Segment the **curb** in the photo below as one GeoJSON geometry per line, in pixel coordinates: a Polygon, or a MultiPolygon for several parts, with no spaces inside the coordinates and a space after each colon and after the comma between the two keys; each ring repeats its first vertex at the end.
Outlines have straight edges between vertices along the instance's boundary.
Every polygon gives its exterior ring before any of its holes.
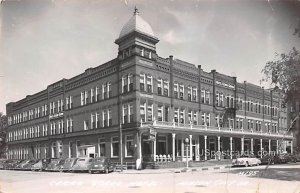
{"type": "Polygon", "coordinates": [[[157,174],[174,173],[179,173],[196,172],[203,171],[214,170],[218,170],[231,168],[232,166],[227,165],[225,166],[218,166],[206,167],[192,168],[176,169],[176,168],[173,170],[167,170],[163,169],[163,170],[160,169],[147,172],[143,172],[143,170],[139,170],[130,172],[124,171],[121,173],[119,170],[118,173],[121,174],[157,174]]]}

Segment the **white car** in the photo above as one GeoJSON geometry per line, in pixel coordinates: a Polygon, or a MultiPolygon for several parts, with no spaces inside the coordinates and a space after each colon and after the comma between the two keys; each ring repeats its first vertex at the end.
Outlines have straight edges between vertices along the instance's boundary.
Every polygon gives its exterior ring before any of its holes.
{"type": "Polygon", "coordinates": [[[250,156],[241,156],[241,157],[234,159],[233,158],[232,165],[235,166],[246,166],[244,167],[252,166],[256,165],[257,166],[262,163],[261,162],[258,158],[250,156]]]}

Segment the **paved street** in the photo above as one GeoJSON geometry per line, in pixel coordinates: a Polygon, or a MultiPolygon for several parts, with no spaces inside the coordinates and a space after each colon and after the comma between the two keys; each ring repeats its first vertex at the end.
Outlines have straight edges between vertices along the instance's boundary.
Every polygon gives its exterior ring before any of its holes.
{"type": "Polygon", "coordinates": [[[98,174],[76,173],[57,173],[41,172],[19,171],[0,171],[0,175],[1,193],[67,193],[65,192],[74,193],[109,192],[134,192],[138,193],[143,192],[156,193],[160,192],[189,193],[200,192],[207,193],[211,192],[216,193],[223,193],[221,192],[231,193],[235,192],[242,193],[300,193],[300,163],[295,164],[271,165],[266,170],[266,166],[248,167],[249,168],[242,167],[218,170],[194,171],[179,173],[169,172],[174,170],[162,170],[161,172],[151,173],[136,172],[137,173],[122,173],[98,174]]]}

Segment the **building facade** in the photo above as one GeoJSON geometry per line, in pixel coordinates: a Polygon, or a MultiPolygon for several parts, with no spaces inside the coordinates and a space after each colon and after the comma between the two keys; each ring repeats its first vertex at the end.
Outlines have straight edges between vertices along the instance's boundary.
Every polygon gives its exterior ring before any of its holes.
{"type": "Polygon", "coordinates": [[[259,156],[259,152],[272,152],[285,151],[291,143],[293,136],[285,133],[287,126],[287,111],[281,108],[281,102],[280,95],[275,91],[268,90],[246,82],[238,82],[236,77],[227,76],[216,71],[206,72],[199,66],[171,57],[163,58],[156,53],[156,44],[160,41],[155,36],[150,25],[142,19],[136,9],[134,14],[124,26],[115,42],[119,46],[118,56],[114,59],[97,67],[88,69],[81,74],[70,79],[63,79],[50,85],[44,90],[19,101],[10,103],[6,105],[9,126],[7,139],[8,145],[7,157],[11,159],[39,158],[61,158],[87,156],[91,157],[102,156],[110,157],[114,162],[119,162],[121,155],[125,162],[134,162],[139,169],[143,162],[178,161],[192,160],[194,161],[234,157],[232,153],[217,154],[214,152],[251,152],[259,156]]]}

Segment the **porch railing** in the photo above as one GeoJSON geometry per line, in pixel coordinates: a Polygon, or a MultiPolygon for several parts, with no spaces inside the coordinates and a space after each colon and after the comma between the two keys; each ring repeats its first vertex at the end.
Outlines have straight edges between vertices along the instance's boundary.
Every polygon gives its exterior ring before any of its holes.
{"type": "Polygon", "coordinates": [[[276,137],[293,138],[293,134],[288,134],[284,131],[281,130],[277,132],[265,132],[253,130],[237,129],[225,127],[218,127],[203,125],[196,125],[192,123],[190,124],[183,123],[169,122],[160,121],[154,120],[155,121],[145,123],[141,123],[141,127],[146,127],[153,126],[159,128],[168,128],[183,129],[198,130],[205,132],[205,131],[209,131],[219,133],[217,132],[224,133],[240,134],[247,135],[247,134],[254,135],[267,135],[271,137],[276,137]]]}

